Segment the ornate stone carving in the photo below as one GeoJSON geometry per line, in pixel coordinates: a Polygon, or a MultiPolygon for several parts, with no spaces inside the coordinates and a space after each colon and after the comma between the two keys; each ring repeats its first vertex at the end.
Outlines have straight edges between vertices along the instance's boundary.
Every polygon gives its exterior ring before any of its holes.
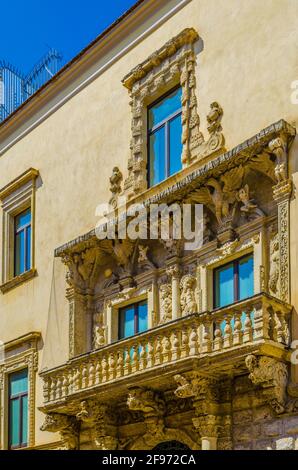
{"type": "Polygon", "coordinates": [[[99,450],[116,450],[118,445],[117,429],[116,420],[116,415],[107,404],[101,403],[91,399],[83,401],[80,404],[80,410],[76,416],[77,420],[86,423],[91,429],[92,440],[94,447],[99,450]]]}
{"type": "Polygon", "coordinates": [[[196,190],[190,194],[189,199],[194,202],[204,204],[213,212],[220,227],[224,225],[227,222],[232,222],[235,212],[235,207],[237,200],[236,198],[238,191],[241,187],[244,174],[244,168],[240,166],[226,172],[217,179],[211,177],[206,183],[206,185],[196,190]]]}
{"type": "Polygon", "coordinates": [[[156,268],[156,267],[153,262],[149,259],[148,254],[149,246],[145,246],[139,245],[139,249],[138,262],[142,271],[145,270],[151,270],[156,268]]]}
{"type": "Polygon", "coordinates": [[[198,310],[195,295],[196,278],[189,274],[187,274],[182,277],[180,282],[181,294],[180,296],[182,316],[185,316],[191,314],[197,313],[198,310]]]}
{"type": "Polygon", "coordinates": [[[217,102],[213,102],[210,106],[210,110],[207,116],[207,121],[208,125],[207,127],[209,134],[209,139],[205,142],[201,144],[198,150],[198,154],[199,158],[203,158],[213,153],[218,152],[225,153],[225,139],[222,133],[222,129],[221,122],[223,114],[223,110],[221,106],[217,102]]]}
{"type": "Polygon", "coordinates": [[[279,234],[277,233],[270,239],[270,261],[269,284],[269,292],[271,295],[279,297],[280,266],[280,262],[279,239],[279,234]]]}
{"type": "Polygon", "coordinates": [[[189,27],[173,38],[141,64],[134,68],[123,80],[124,85],[130,90],[132,111],[132,127],[131,156],[128,162],[129,175],[124,184],[125,191],[131,196],[147,189],[146,166],[146,142],[147,134],[145,112],[147,105],[166,91],[180,82],[182,89],[182,139],[183,147],[182,160],[183,164],[188,164],[197,157],[198,147],[203,143],[203,137],[199,129],[200,121],[197,111],[197,100],[195,92],[195,55],[192,44],[199,38],[197,32],[189,27]]]}
{"type": "Polygon", "coordinates": [[[172,288],[171,284],[162,284],[160,287],[160,320],[159,324],[163,324],[172,319],[172,288]]]}
{"type": "Polygon", "coordinates": [[[240,245],[240,241],[238,239],[234,239],[236,240],[226,242],[215,250],[223,257],[229,256],[230,255],[234,253],[239,245],[240,245]]]}
{"type": "Polygon", "coordinates": [[[77,450],[79,447],[79,425],[78,421],[74,417],[61,414],[57,413],[46,414],[45,420],[41,427],[41,431],[55,432],[59,432],[61,439],[64,450],[77,450]]]}
{"type": "Polygon", "coordinates": [[[165,429],[164,416],[166,408],[164,398],[161,393],[152,390],[139,387],[134,387],[129,390],[127,402],[129,409],[135,411],[141,411],[143,414],[146,427],[146,433],[143,438],[147,445],[158,440],[162,441],[165,433],[165,429]]]}
{"type": "Polygon", "coordinates": [[[256,357],[258,356],[250,355],[246,357],[245,363],[250,373],[249,376],[250,380],[256,385],[260,385],[267,393],[267,398],[271,406],[277,414],[283,413],[285,409],[286,399],[286,390],[288,378],[288,372],[287,365],[272,358],[264,356],[256,357]]]}
{"type": "Polygon", "coordinates": [[[181,398],[194,397],[194,402],[201,400],[210,400],[215,402],[219,400],[219,395],[220,393],[218,385],[218,381],[214,379],[209,377],[205,377],[198,374],[194,374],[193,377],[186,378],[186,377],[180,374],[174,375],[174,379],[178,385],[178,388],[174,392],[177,397],[181,398]]]}
{"type": "Polygon", "coordinates": [[[248,220],[248,221],[256,219],[256,218],[264,216],[264,214],[262,210],[258,208],[257,204],[254,200],[250,198],[249,186],[246,184],[238,191],[237,196],[238,199],[242,204],[240,208],[240,211],[244,218],[248,220]]]}
{"type": "Polygon", "coordinates": [[[199,433],[202,438],[206,437],[211,438],[209,437],[213,437],[217,438],[220,434],[220,432],[222,428],[222,416],[218,415],[213,415],[207,414],[209,415],[204,415],[194,418],[193,419],[193,423],[195,428],[199,433]]]}
{"type": "Polygon", "coordinates": [[[114,167],[113,170],[112,175],[110,178],[110,190],[112,194],[112,197],[109,202],[112,206],[112,207],[116,208],[117,206],[117,199],[119,195],[121,192],[121,184],[123,177],[122,173],[121,172],[118,167],[114,167]]]}
{"type": "Polygon", "coordinates": [[[93,320],[94,320],[93,327],[93,345],[94,349],[98,349],[106,344],[106,327],[104,323],[104,314],[103,312],[99,312],[94,315],[93,320]]]}
{"type": "Polygon", "coordinates": [[[276,158],[275,175],[277,182],[280,183],[287,179],[287,145],[285,141],[282,137],[278,137],[269,142],[268,146],[270,151],[274,154],[276,158]]]}
{"type": "Polygon", "coordinates": [[[165,411],[165,402],[163,397],[159,393],[152,390],[139,387],[133,387],[129,389],[129,393],[127,401],[127,404],[130,410],[137,411],[142,411],[146,416],[153,415],[163,415],[165,411]]]}

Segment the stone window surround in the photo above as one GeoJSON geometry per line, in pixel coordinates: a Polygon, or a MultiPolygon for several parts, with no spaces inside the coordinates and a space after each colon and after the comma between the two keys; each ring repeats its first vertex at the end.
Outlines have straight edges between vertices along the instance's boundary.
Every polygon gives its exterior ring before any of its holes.
{"type": "Polygon", "coordinates": [[[36,180],[39,175],[38,170],[30,168],[6,186],[0,192],[0,199],[2,202],[3,216],[2,221],[3,227],[2,268],[2,283],[0,290],[5,293],[20,284],[32,278],[36,275],[35,262],[35,204],[36,180]],[[31,269],[18,276],[14,276],[14,216],[31,207],[31,269]]]}
{"type": "Polygon", "coordinates": [[[147,300],[148,316],[148,330],[153,327],[153,318],[152,312],[154,311],[153,304],[154,306],[154,301],[152,293],[152,287],[146,287],[141,289],[131,288],[127,289],[125,293],[120,293],[119,296],[112,300],[107,301],[105,311],[106,324],[108,329],[107,334],[107,344],[119,341],[118,335],[119,333],[119,312],[120,308],[143,301],[143,300],[147,300]]]}
{"type": "Polygon", "coordinates": [[[199,40],[199,34],[192,28],[187,28],[170,40],[162,47],[133,69],[122,81],[124,85],[130,92],[132,111],[132,126],[131,155],[128,162],[128,176],[124,183],[124,192],[129,198],[147,189],[148,185],[147,178],[147,107],[180,84],[182,88],[182,142],[183,146],[182,159],[183,167],[187,166],[197,158],[199,146],[203,143],[203,137],[199,129],[200,121],[197,110],[195,67],[196,56],[194,49],[194,43],[199,40]]]}
{"type": "Polygon", "coordinates": [[[214,310],[213,300],[214,298],[214,270],[217,268],[242,257],[249,254],[253,254],[254,268],[254,295],[258,294],[265,290],[264,285],[264,267],[266,264],[264,254],[264,237],[262,236],[262,232],[258,232],[247,240],[240,241],[236,240],[223,246],[222,253],[217,256],[211,258],[204,264],[198,265],[199,285],[200,285],[201,299],[199,311],[201,312],[214,310]]]}
{"type": "Polygon", "coordinates": [[[27,447],[32,447],[35,443],[35,421],[36,399],[35,385],[36,375],[38,368],[38,358],[37,343],[41,336],[39,332],[32,332],[17,339],[4,344],[4,353],[6,357],[4,363],[0,364],[0,445],[0,449],[8,449],[8,407],[4,405],[8,402],[8,394],[9,376],[10,374],[24,369],[28,369],[28,438],[27,447]],[[26,343],[28,347],[26,349],[26,343]]]}

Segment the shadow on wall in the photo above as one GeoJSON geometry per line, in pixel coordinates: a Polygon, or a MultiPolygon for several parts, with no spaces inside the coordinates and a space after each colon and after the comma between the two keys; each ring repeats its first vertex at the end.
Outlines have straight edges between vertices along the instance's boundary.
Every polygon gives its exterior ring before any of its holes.
{"type": "Polygon", "coordinates": [[[48,312],[47,329],[46,329],[44,346],[41,364],[41,371],[53,368],[63,364],[68,360],[68,303],[65,294],[65,267],[61,261],[61,259],[54,258],[53,263],[53,268],[52,279],[49,303],[48,312]]]}

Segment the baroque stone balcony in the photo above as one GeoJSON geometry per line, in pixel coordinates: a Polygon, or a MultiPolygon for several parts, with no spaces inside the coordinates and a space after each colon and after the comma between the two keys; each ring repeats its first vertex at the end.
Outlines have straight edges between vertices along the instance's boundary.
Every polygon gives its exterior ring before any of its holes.
{"type": "Polygon", "coordinates": [[[157,375],[160,383],[172,374],[185,372],[194,368],[203,373],[216,377],[223,377],[228,374],[240,374],[246,371],[245,358],[248,354],[266,355],[287,361],[289,359],[290,325],[291,306],[267,294],[262,293],[235,304],[208,312],[186,316],[154,328],[130,338],[115,342],[99,349],[71,359],[65,365],[40,373],[44,381],[44,410],[59,409],[65,411],[65,398],[80,399],[106,391],[106,384],[113,394],[120,394],[122,389],[134,385],[140,381],[144,384],[152,382],[157,375]]]}

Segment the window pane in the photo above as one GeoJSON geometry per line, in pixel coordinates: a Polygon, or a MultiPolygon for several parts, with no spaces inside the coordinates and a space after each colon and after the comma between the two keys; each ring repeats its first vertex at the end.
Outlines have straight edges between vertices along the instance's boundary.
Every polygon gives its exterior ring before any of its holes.
{"type": "Polygon", "coordinates": [[[10,425],[9,423],[10,438],[9,443],[10,441],[10,446],[18,446],[20,443],[20,421],[21,423],[20,416],[20,402],[18,398],[15,399],[10,401],[10,411],[9,409],[10,417],[10,425]]]}
{"type": "Polygon", "coordinates": [[[253,257],[249,256],[239,261],[239,300],[247,298],[253,295],[254,293],[253,270],[253,257]]]}
{"type": "Polygon", "coordinates": [[[24,230],[16,234],[15,241],[15,274],[16,276],[23,273],[25,270],[25,232],[24,230]]]}
{"type": "Polygon", "coordinates": [[[166,178],[165,169],[165,128],[163,127],[159,129],[150,136],[150,152],[149,156],[150,166],[150,187],[162,181],[166,178]]]}
{"type": "Polygon", "coordinates": [[[138,332],[142,332],[147,330],[148,328],[148,314],[147,301],[145,301],[138,304],[138,332]]]}
{"type": "Polygon", "coordinates": [[[30,223],[31,223],[31,209],[29,209],[16,216],[15,222],[15,226],[16,230],[17,230],[26,225],[30,223]]]}
{"type": "Polygon", "coordinates": [[[15,395],[17,395],[21,393],[26,393],[28,390],[28,377],[27,370],[23,370],[18,372],[17,372],[10,375],[10,385],[9,396],[11,397],[15,395]]]}
{"type": "Polygon", "coordinates": [[[134,323],[134,305],[131,305],[120,310],[120,339],[132,336],[135,334],[134,323]]]}
{"type": "Polygon", "coordinates": [[[22,397],[22,444],[27,444],[28,423],[28,397],[27,395],[22,397]]]}
{"type": "Polygon", "coordinates": [[[170,142],[170,159],[169,172],[169,176],[181,170],[182,166],[181,155],[182,157],[182,124],[181,113],[178,116],[171,120],[169,124],[170,142]]]}
{"type": "Polygon", "coordinates": [[[181,102],[182,90],[183,89],[179,88],[160,101],[149,109],[149,117],[148,115],[149,120],[148,125],[149,129],[151,129],[180,109],[181,109],[181,102]]]}
{"type": "Polygon", "coordinates": [[[221,268],[217,269],[215,272],[215,307],[223,307],[230,304],[234,302],[234,268],[232,263],[221,268]]]}
{"type": "Polygon", "coordinates": [[[31,266],[31,226],[28,226],[26,230],[26,269],[27,271],[30,270],[31,266]]]}

